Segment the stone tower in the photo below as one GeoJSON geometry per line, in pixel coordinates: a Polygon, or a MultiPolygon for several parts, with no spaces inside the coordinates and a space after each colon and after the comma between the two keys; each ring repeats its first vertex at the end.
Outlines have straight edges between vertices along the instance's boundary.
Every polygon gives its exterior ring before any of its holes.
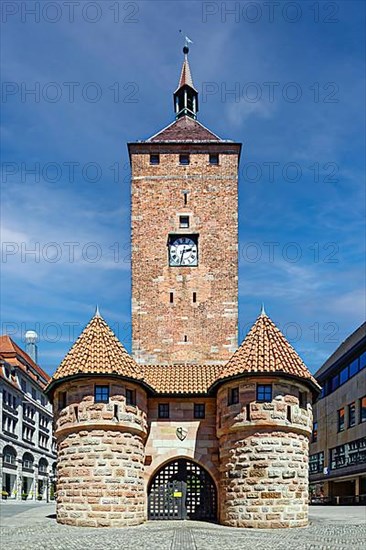
{"type": "Polygon", "coordinates": [[[188,60],[188,48],[184,48],[184,60],[178,87],[174,95],[176,121],[147,140],[129,144],[132,175],[131,190],[132,218],[132,356],[140,363],[170,363],[201,362],[222,363],[228,360],[237,347],[238,269],[238,167],[241,145],[220,138],[197,121],[198,94],[194,87],[188,60]]]}
{"type": "Polygon", "coordinates": [[[295,351],[263,310],[241,345],[237,350],[238,253],[237,232],[237,179],[240,144],[221,139],[197,121],[198,94],[193,84],[185,46],[185,56],[178,88],[174,94],[176,121],[146,141],[129,144],[132,173],[132,292],[133,358],[126,351],[97,311],[56,371],[47,389],[54,411],[58,454],[57,521],[71,525],[112,526],[136,525],[148,519],[200,519],[237,527],[273,528],[306,526],[307,522],[308,498],[308,444],[312,426],[311,401],[319,386],[295,351]]]}
{"type": "Polygon", "coordinates": [[[220,519],[223,524],[238,527],[273,528],[306,526],[308,522],[308,455],[309,439],[312,429],[312,394],[319,392],[319,387],[300,358],[268,316],[263,311],[240,347],[222,370],[214,385],[217,390],[217,435],[219,439],[220,465],[220,519]]]}
{"type": "Polygon", "coordinates": [[[101,316],[96,313],[60,365],[53,377],[47,391],[54,406],[54,422],[58,456],[57,507],[57,522],[73,525],[102,527],[109,526],[114,527],[139,524],[145,520],[145,491],[143,479],[145,454],[144,445],[147,434],[147,403],[146,392],[140,384],[142,377],[139,367],[128,354],[101,316]]]}

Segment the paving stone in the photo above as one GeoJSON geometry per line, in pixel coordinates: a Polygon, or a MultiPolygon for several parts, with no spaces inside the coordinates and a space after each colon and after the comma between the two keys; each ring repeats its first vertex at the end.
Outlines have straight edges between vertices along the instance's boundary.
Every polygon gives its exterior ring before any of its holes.
{"type": "Polygon", "coordinates": [[[366,524],[361,507],[349,507],[341,509],[336,507],[322,507],[318,509],[311,508],[311,519],[309,527],[276,530],[262,529],[241,529],[194,521],[164,521],[148,522],[140,526],[124,528],[99,528],[77,527],[58,524],[52,516],[54,511],[52,506],[36,506],[23,512],[21,507],[12,506],[14,514],[2,514],[0,537],[2,548],[9,550],[90,550],[229,550],[235,548],[242,550],[246,548],[253,550],[328,550],[364,550],[366,537],[366,524]]]}

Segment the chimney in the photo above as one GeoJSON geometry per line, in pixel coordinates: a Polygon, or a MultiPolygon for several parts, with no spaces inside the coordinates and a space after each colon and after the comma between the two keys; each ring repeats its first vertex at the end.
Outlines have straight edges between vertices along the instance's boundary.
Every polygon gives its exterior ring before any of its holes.
{"type": "Polygon", "coordinates": [[[37,363],[38,357],[37,343],[38,339],[38,335],[35,331],[31,330],[28,330],[25,334],[26,348],[26,352],[31,358],[35,363],[37,363]]]}

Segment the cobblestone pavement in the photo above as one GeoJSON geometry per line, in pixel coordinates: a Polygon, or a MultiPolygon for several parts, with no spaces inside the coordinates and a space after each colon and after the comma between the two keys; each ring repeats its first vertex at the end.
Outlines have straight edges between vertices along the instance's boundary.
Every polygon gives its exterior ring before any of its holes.
{"type": "Polygon", "coordinates": [[[310,527],[300,529],[270,530],[235,529],[207,523],[191,521],[163,522],[149,522],[138,527],[121,529],[98,529],[69,527],[57,524],[54,518],[54,505],[39,505],[35,503],[34,507],[25,509],[15,504],[2,504],[0,543],[2,547],[11,550],[136,550],[230,550],[234,549],[307,550],[319,549],[340,550],[365,550],[366,530],[366,520],[365,509],[361,507],[312,507],[310,527]]]}

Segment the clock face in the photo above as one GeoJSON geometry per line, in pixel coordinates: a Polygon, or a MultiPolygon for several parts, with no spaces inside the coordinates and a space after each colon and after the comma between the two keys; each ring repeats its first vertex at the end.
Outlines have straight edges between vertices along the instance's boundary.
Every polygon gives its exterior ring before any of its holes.
{"type": "Polygon", "coordinates": [[[196,240],[189,236],[180,236],[175,238],[173,236],[170,240],[169,247],[169,266],[198,266],[198,249],[196,240]]]}

